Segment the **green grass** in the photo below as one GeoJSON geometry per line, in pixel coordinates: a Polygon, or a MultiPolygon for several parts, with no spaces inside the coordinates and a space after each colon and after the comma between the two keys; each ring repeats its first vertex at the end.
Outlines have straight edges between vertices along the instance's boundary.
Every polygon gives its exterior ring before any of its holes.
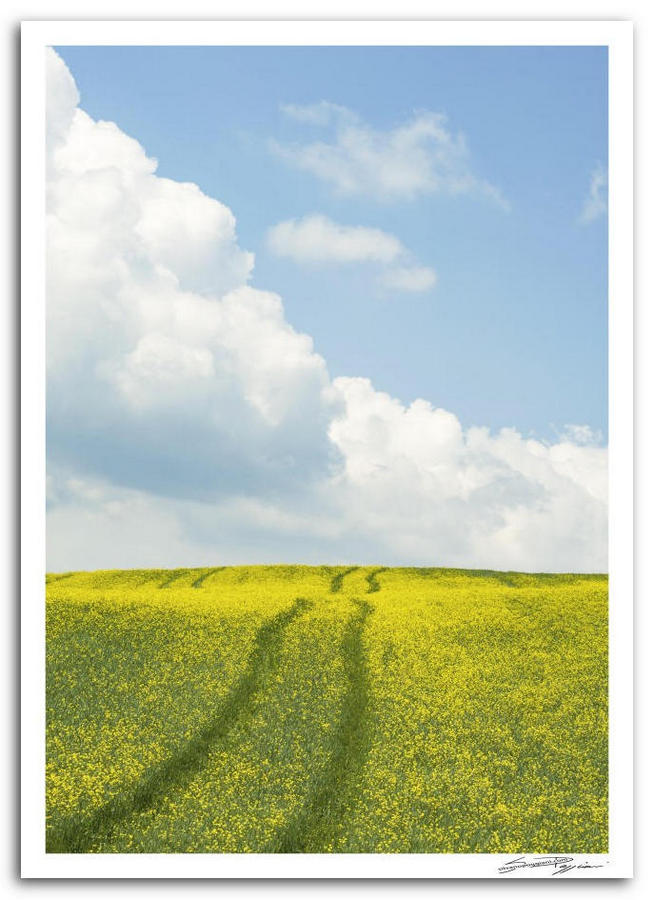
{"type": "Polygon", "coordinates": [[[52,852],[607,852],[607,577],[372,567],[255,566],[70,573],[47,576],[47,851],[52,852]]]}

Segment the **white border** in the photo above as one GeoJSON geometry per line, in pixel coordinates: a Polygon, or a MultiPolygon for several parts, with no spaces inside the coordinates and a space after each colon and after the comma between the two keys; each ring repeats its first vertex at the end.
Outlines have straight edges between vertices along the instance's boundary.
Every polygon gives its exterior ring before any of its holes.
{"type": "MultiPolygon", "coordinates": [[[[315,855],[113,854],[91,855],[45,854],[44,849],[44,727],[45,629],[43,603],[45,564],[45,357],[44,125],[45,45],[607,45],[609,49],[609,101],[610,267],[609,274],[610,362],[609,423],[610,465],[610,856],[576,857],[576,862],[603,863],[603,868],[574,870],[561,878],[622,878],[632,876],[632,192],[632,24],[628,22],[279,21],[26,22],[22,25],[22,178],[22,327],[21,350],[22,402],[22,541],[21,576],[23,596],[21,650],[22,694],[22,758],[21,877],[164,878],[328,878],[440,878],[451,877],[515,879],[519,874],[499,876],[496,869],[510,857],[492,854],[319,854],[315,855]]],[[[551,877],[549,870],[533,869],[520,873],[527,877],[551,877]]]]}

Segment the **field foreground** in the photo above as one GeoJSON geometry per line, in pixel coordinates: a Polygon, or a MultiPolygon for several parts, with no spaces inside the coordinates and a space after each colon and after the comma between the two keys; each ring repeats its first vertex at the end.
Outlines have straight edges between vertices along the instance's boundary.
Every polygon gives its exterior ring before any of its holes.
{"type": "Polygon", "coordinates": [[[205,569],[111,571],[47,576],[47,849],[51,852],[278,852],[607,853],[607,576],[533,575],[466,570],[251,566],[205,569]]]}

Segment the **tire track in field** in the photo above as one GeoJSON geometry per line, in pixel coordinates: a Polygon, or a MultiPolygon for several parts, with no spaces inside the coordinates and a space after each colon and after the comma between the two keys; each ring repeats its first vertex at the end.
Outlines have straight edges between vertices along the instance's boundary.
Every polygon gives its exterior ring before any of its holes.
{"type": "Polygon", "coordinates": [[[341,591],[343,584],[343,579],[349,574],[355,571],[360,567],[354,566],[342,570],[333,577],[330,584],[330,593],[336,593],[341,591]]]}
{"type": "Polygon", "coordinates": [[[301,809],[281,831],[274,841],[273,852],[288,853],[324,852],[337,836],[340,827],[347,817],[356,792],[359,778],[370,749],[371,737],[368,721],[368,710],[370,698],[369,674],[361,636],[367,620],[374,608],[366,601],[352,600],[357,609],[347,623],[342,644],[342,654],[348,687],[343,701],[341,716],[334,735],[335,748],[314,784],[309,797],[301,809]]]}
{"type": "Polygon", "coordinates": [[[387,571],[388,567],[379,567],[368,574],[365,579],[369,585],[367,593],[380,592],[381,586],[377,578],[377,576],[386,571],[387,571]]]}
{"type": "MultiPolygon", "coordinates": [[[[165,577],[166,570],[158,569],[153,569],[151,570],[136,570],[140,577],[140,580],[136,583],[135,587],[141,587],[147,584],[158,581],[163,576],[165,577]]],[[[124,573],[119,573],[119,575],[124,575],[124,573]]]]}
{"type": "Polygon", "coordinates": [[[177,569],[175,570],[171,570],[169,574],[159,585],[159,589],[164,589],[168,588],[171,584],[183,576],[188,573],[189,569],[177,569]]]}
{"type": "Polygon", "coordinates": [[[135,787],[111,799],[84,822],[72,817],[62,823],[46,840],[46,852],[59,853],[87,853],[99,838],[108,838],[116,825],[133,815],[152,807],[172,789],[184,785],[204,766],[211,751],[225,739],[232,728],[241,717],[247,714],[249,705],[277,667],[285,629],[299,616],[313,605],[308,599],[297,598],[293,605],[263,624],[256,634],[255,643],[245,671],[211,718],[179,751],[148,770],[135,787]]]}
{"type": "Polygon", "coordinates": [[[204,581],[209,577],[214,574],[224,570],[227,567],[222,566],[220,567],[212,568],[206,571],[201,575],[192,583],[192,587],[197,589],[200,588],[204,581]]]}

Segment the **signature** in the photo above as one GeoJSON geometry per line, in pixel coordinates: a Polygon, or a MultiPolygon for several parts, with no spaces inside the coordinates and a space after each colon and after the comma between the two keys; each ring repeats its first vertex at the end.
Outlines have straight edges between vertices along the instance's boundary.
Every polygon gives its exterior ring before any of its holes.
{"type": "Polygon", "coordinates": [[[569,856],[550,855],[546,856],[528,859],[523,855],[506,863],[499,867],[498,872],[501,874],[507,874],[521,869],[544,868],[553,868],[551,875],[559,875],[564,874],[574,869],[591,869],[604,867],[605,863],[592,864],[586,861],[580,862],[575,862],[575,858],[569,856]]]}

